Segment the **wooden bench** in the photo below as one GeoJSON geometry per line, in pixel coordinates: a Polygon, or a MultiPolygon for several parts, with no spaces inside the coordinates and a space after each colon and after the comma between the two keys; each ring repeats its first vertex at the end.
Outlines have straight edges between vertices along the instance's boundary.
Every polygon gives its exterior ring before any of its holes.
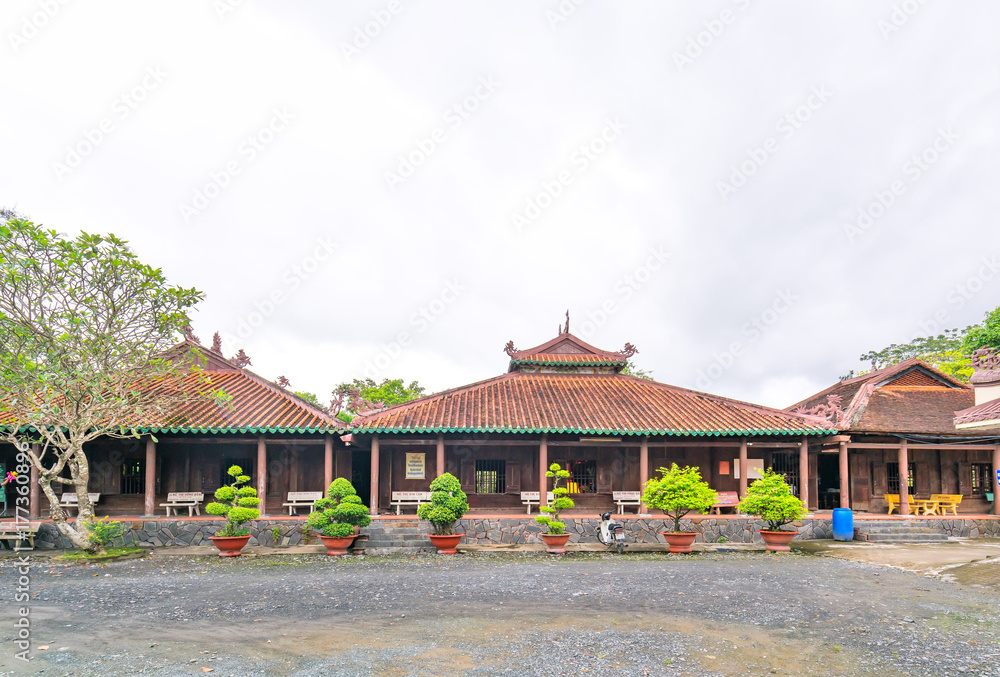
{"type": "MultiPolygon", "coordinates": [[[[78,498],[75,492],[64,492],[61,497],[60,502],[60,507],[67,508],[78,508],[78,498]]],[[[100,499],[101,493],[88,493],[89,499],[93,508],[96,505],[100,499]]]]}
{"type": "MultiPolygon", "coordinates": [[[[939,514],[940,502],[937,497],[946,495],[932,495],[930,499],[918,499],[914,497],[908,497],[909,504],[914,515],[921,515],[939,514]]],[[[883,497],[888,506],[887,514],[892,514],[893,510],[899,512],[900,500],[899,494],[884,494],[883,497]]],[[[959,502],[961,498],[959,495],[959,502]]]]}
{"type": "Polygon", "coordinates": [[[297,514],[297,509],[301,507],[308,507],[310,512],[314,512],[314,506],[315,502],[323,498],[323,492],[288,492],[287,497],[287,503],[283,503],[283,507],[288,507],[289,515],[293,516],[297,514]]]}
{"type": "Polygon", "coordinates": [[[431,492],[392,492],[391,495],[390,507],[396,505],[396,514],[399,515],[403,506],[416,506],[418,509],[420,505],[431,502],[431,492]]]}
{"type": "Polygon", "coordinates": [[[624,509],[626,505],[633,505],[637,507],[641,505],[641,492],[637,491],[612,491],[613,499],[617,506],[619,514],[624,514],[624,509]]]}
{"type": "MultiPolygon", "coordinates": [[[[531,514],[532,505],[539,505],[540,501],[540,492],[537,491],[533,492],[520,492],[521,502],[527,506],[527,514],[531,514]]],[[[547,492],[547,500],[550,504],[554,499],[554,494],[551,492],[547,492]]]]}
{"type": "Polygon", "coordinates": [[[160,503],[160,507],[165,507],[167,516],[171,516],[171,509],[175,516],[179,515],[178,508],[187,508],[190,517],[194,514],[200,515],[200,506],[204,499],[204,494],[197,492],[172,492],[167,494],[167,503],[160,503]]]}
{"type": "Polygon", "coordinates": [[[5,522],[0,522],[0,541],[11,541],[10,549],[14,549],[14,542],[27,540],[31,549],[34,549],[34,538],[39,530],[39,522],[29,523],[13,521],[7,521],[5,522]]]}
{"type": "Polygon", "coordinates": [[[953,514],[957,516],[957,508],[961,502],[963,497],[961,494],[952,495],[950,494],[931,494],[930,501],[934,504],[932,512],[925,512],[925,514],[938,514],[943,515],[947,510],[951,510],[953,514]]]}
{"type": "Polygon", "coordinates": [[[709,513],[720,515],[723,508],[731,508],[735,512],[739,502],[738,492],[717,492],[717,502],[712,505],[709,513]]]}

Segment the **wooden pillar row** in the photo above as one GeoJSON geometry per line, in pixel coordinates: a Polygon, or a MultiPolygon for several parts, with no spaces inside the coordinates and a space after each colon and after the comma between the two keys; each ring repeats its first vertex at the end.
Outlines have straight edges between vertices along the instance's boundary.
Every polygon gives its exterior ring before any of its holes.
{"type": "Polygon", "coordinates": [[[333,438],[330,434],[325,437],[324,454],[324,482],[322,488],[324,494],[333,481],[334,467],[333,444],[333,438]]]}
{"type": "MultiPolygon", "coordinates": [[[[641,442],[640,447],[640,466],[639,470],[640,480],[640,492],[644,492],[646,484],[649,480],[648,440],[648,437],[644,437],[641,442]]],[[[645,514],[648,509],[644,503],[640,503],[639,512],[645,514]]]]}
{"type": "Polygon", "coordinates": [[[146,439],[145,458],[145,496],[144,505],[145,515],[150,516],[155,515],[156,505],[155,501],[156,479],[156,443],[151,437],[146,439]]]}
{"type": "Polygon", "coordinates": [[[799,456],[799,489],[800,499],[808,511],[809,505],[809,485],[810,481],[809,474],[808,451],[808,438],[804,437],[800,441],[799,456]]]}
{"type": "Polygon", "coordinates": [[[445,471],[445,448],[443,435],[439,434],[437,439],[436,454],[436,463],[435,470],[436,476],[442,475],[445,471]]]}
{"type": "Polygon", "coordinates": [[[548,505],[547,500],[547,494],[548,480],[546,473],[548,470],[548,455],[547,434],[543,432],[539,447],[539,504],[542,506],[548,505]]]}
{"type": "Polygon", "coordinates": [[[373,515],[378,515],[379,473],[379,436],[376,434],[371,437],[371,474],[370,497],[370,513],[373,515]]]}
{"type": "Polygon", "coordinates": [[[257,442],[257,490],[259,501],[260,516],[264,517],[266,510],[267,469],[267,451],[266,442],[263,436],[259,436],[257,442]]]}
{"type": "Polygon", "coordinates": [[[740,439],[739,458],[739,496],[741,499],[746,496],[748,487],[748,441],[746,437],[740,439]]]}

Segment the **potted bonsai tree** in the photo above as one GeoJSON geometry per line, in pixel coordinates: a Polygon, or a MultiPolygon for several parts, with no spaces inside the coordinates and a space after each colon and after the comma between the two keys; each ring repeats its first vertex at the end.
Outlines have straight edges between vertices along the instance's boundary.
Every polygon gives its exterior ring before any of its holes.
{"type": "Polygon", "coordinates": [[[251,478],[244,474],[241,467],[234,465],[229,468],[227,474],[234,479],[231,484],[219,487],[214,494],[216,501],[208,503],[205,508],[207,513],[227,518],[226,525],[214,536],[209,537],[220,551],[220,557],[240,556],[250,537],[250,531],[242,526],[246,523],[259,518],[260,512],[257,507],[260,502],[255,489],[250,486],[240,486],[249,482],[251,478]]]}
{"type": "Polygon", "coordinates": [[[418,518],[431,522],[434,532],[428,536],[439,554],[455,554],[462,534],[455,534],[455,524],[469,509],[467,495],[462,491],[460,480],[450,473],[443,473],[430,483],[431,502],[420,505],[417,512],[418,518]]]}
{"type": "Polygon", "coordinates": [[[546,474],[546,478],[554,478],[553,485],[553,501],[551,506],[539,505],[539,511],[546,513],[535,518],[537,522],[548,529],[539,535],[545,543],[547,552],[553,554],[564,554],[569,535],[565,533],[565,524],[559,519],[560,511],[574,507],[574,501],[566,496],[570,491],[565,487],[560,487],[560,480],[568,479],[571,475],[570,471],[562,469],[558,464],[552,464],[546,474]]]}
{"type": "Polygon", "coordinates": [[[668,551],[672,553],[691,553],[691,545],[697,536],[697,532],[681,532],[680,520],[691,511],[707,513],[717,499],[717,492],[701,479],[698,468],[688,466],[681,468],[675,463],[669,468],[659,468],[660,477],[650,479],[644,487],[643,502],[652,508],[662,510],[667,517],[673,520],[673,531],[661,532],[669,545],[668,551]]]}
{"type": "Polygon", "coordinates": [[[806,514],[807,510],[800,499],[793,495],[783,476],[775,473],[771,469],[767,469],[762,477],[756,480],[749,486],[747,493],[739,503],[739,512],[758,517],[767,523],[767,530],[759,530],[768,551],[775,552],[786,552],[790,550],[788,545],[797,533],[793,530],[781,530],[782,526],[799,519],[806,514]]]}
{"type": "Polygon", "coordinates": [[[307,526],[316,531],[327,550],[328,556],[340,556],[345,555],[357,536],[361,527],[368,526],[372,520],[367,509],[349,481],[343,478],[336,478],[327,490],[325,497],[315,502],[314,509],[307,519],[307,526]]]}

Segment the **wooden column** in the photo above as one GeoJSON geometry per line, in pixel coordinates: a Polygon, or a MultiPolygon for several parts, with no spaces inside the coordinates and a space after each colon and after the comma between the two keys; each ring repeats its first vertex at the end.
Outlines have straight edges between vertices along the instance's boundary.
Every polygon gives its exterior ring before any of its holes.
{"type": "Polygon", "coordinates": [[[548,479],[545,474],[548,471],[547,434],[543,432],[539,447],[539,504],[542,506],[548,505],[547,500],[547,493],[548,479]]]}
{"type": "Polygon", "coordinates": [[[804,437],[800,441],[799,458],[799,485],[800,483],[799,497],[808,510],[809,506],[809,475],[808,452],[808,438],[804,437]]]}
{"type": "Polygon", "coordinates": [[[445,448],[443,435],[439,434],[437,439],[436,456],[436,476],[439,476],[445,472],[445,448]]]}
{"type": "Polygon", "coordinates": [[[993,514],[1000,515],[1000,478],[998,478],[997,472],[1000,471],[1000,445],[996,445],[993,450],[992,457],[992,467],[993,471],[991,481],[992,491],[994,495],[993,510],[993,514]]]}
{"type": "MultiPolygon", "coordinates": [[[[336,467],[334,472],[336,477],[340,478],[344,478],[350,481],[353,475],[352,458],[352,450],[348,448],[338,448],[336,452],[335,463],[336,467]]],[[[324,487],[324,491],[330,486],[327,483],[327,487],[324,487]]]]}
{"type": "Polygon", "coordinates": [[[324,482],[322,488],[324,495],[327,489],[333,481],[334,466],[333,445],[333,438],[330,434],[325,437],[324,456],[324,482]]]}
{"type": "Polygon", "coordinates": [[[287,452],[289,456],[289,460],[287,465],[288,469],[288,491],[293,492],[298,492],[299,459],[298,450],[292,445],[286,445],[287,452]]]}
{"type": "Polygon", "coordinates": [[[840,486],[840,508],[850,509],[850,499],[849,495],[850,491],[848,455],[847,441],[841,441],[839,444],[839,464],[840,486]]]}
{"type": "Polygon", "coordinates": [[[267,452],[265,438],[262,436],[257,439],[257,489],[258,497],[260,501],[259,506],[261,516],[265,516],[266,508],[267,470],[267,452]]]}
{"type": "Polygon", "coordinates": [[[376,434],[371,437],[371,449],[370,453],[371,461],[370,510],[371,515],[378,515],[379,472],[379,436],[376,434]]]}
{"type": "MultiPolygon", "coordinates": [[[[644,488],[649,479],[648,443],[648,437],[644,437],[641,442],[640,447],[640,466],[639,470],[640,492],[644,492],[644,488]]],[[[643,502],[639,508],[639,513],[647,513],[647,507],[643,502]]]]}
{"type": "Polygon", "coordinates": [[[898,450],[899,482],[899,496],[900,500],[899,511],[900,515],[910,515],[908,479],[908,448],[905,439],[901,444],[898,450]]]}
{"type": "Polygon", "coordinates": [[[741,499],[746,496],[748,487],[748,443],[747,438],[741,438],[739,452],[739,496],[741,499]]]}
{"type": "MultiPolygon", "coordinates": [[[[39,477],[39,473],[37,467],[31,462],[30,475],[29,504],[29,518],[40,518],[41,512],[39,477]]],[[[41,452],[41,445],[36,443],[31,447],[36,456],[41,452]]]]}
{"type": "Polygon", "coordinates": [[[145,456],[145,498],[144,505],[145,515],[150,516],[155,515],[156,505],[155,499],[156,479],[156,443],[151,437],[146,439],[145,456]]]}

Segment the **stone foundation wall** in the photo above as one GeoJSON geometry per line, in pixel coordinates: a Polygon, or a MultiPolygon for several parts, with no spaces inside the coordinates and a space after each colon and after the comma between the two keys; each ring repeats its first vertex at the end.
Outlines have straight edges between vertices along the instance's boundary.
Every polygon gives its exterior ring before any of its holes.
{"type": "MultiPolygon", "coordinates": [[[[113,545],[169,546],[210,545],[208,537],[214,535],[225,523],[220,520],[178,520],[123,521],[127,532],[113,545]]],[[[465,518],[456,525],[456,531],[465,534],[465,544],[487,545],[541,543],[538,535],[543,529],[531,517],[486,519],[465,518]]],[[[866,526],[890,526],[930,528],[951,537],[1000,537],[1000,519],[950,519],[866,520],[855,517],[855,529],[863,533],[866,526]]],[[[760,543],[761,539],[758,532],[765,524],[751,518],[696,518],[682,520],[682,530],[698,532],[697,542],[760,543]]],[[[305,520],[273,520],[263,519],[248,524],[252,535],[249,545],[278,546],[303,544],[305,520]]],[[[625,529],[626,542],[651,543],[666,542],[660,532],[672,529],[672,521],[652,518],[620,520],[625,529]]],[[[565,522],[571,543],[596,541],[600,520],[565,518],[565,522]]],[[[832,539],[832,521],[808,519],[789,525],[797,530],[799,540],[832,539]]],[[[51,522],[43,522],[35,539],[36,548],[72,548],[69,540],[62,536],[51,522]]],[[[376,520],[368,531],[392,534],[395,526],[398,530],[411,529],[421,523],[416,520],[376,520]]],[[[422,534],[431,530],[425,523],[418,531],[422,534]]],[[[315,544],[319,540],[313,535],[309,541],[315,544]]]]}

